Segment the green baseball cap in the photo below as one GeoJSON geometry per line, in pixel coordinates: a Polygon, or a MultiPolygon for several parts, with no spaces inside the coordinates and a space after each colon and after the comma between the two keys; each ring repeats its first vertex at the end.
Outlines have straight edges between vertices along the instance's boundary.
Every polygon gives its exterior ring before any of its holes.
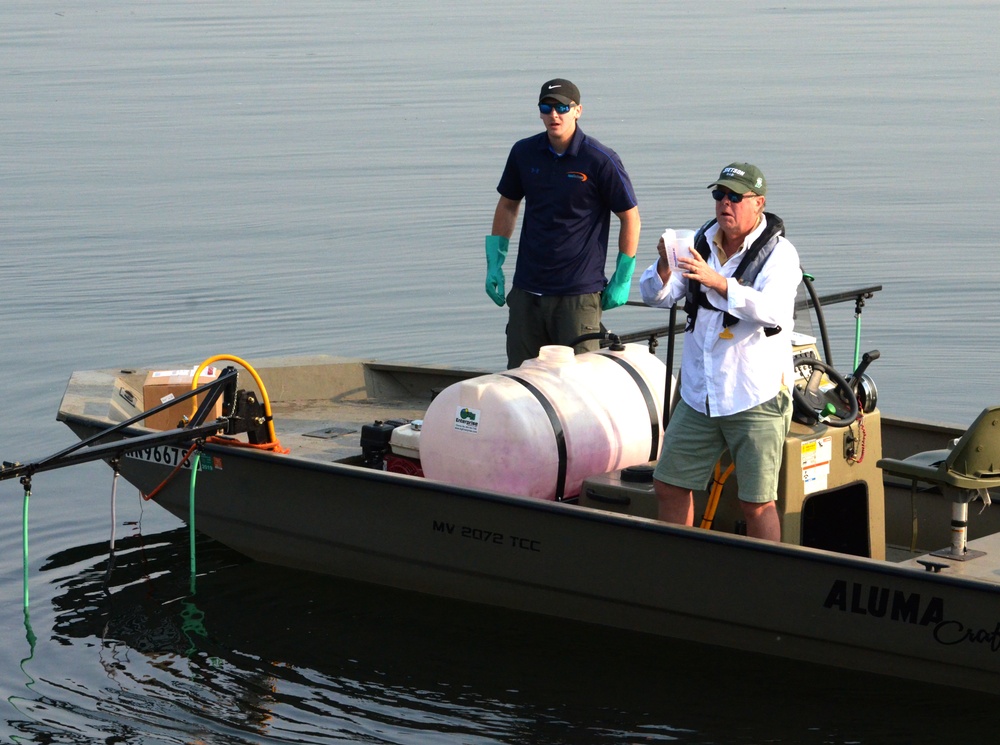
{"type": "Polygon", "coordinates": [[[721,186],[741,194],[748,190],[762,196],[766,195],[766,181],[761,170],[752,164],[736,162],[723,168],[717,180],[709,184],[707,188],[721,186]]]}

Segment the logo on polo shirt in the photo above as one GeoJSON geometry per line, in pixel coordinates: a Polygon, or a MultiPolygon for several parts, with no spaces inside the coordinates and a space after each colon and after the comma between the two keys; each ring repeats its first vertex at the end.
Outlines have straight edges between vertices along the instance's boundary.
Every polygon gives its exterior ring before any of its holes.
{"type": "Polygon", "coordinates": [[[588,177],[586,174],[579,172],[567,172],[567,178],[574,179],[584,182],[588,181],[588,177]]]}

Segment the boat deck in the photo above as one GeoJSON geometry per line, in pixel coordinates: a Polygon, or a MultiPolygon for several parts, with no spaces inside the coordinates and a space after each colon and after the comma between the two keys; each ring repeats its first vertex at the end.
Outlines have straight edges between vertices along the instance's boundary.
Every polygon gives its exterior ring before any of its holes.
{"type": "MultiPolygon", "coordinates": [[[[924,554],[897,562],[903,566],[923,569],[929,572],[939,571],[948,575],[980,580],[1000,585],[1000,569],[995,561],[982,562],[974,559],[959,561],[929,553],[924,554]]],[[[978,552],[995,557],[1000,556],[1000,534],[992,534],[968,541],[967,547],[970,556],[975,556],[978,552]]]]}
{"type": "Polygon", "coordinates": [[[329,403],[318,404],[314,401],[284,401],[274,404],[273,409],[277,434],[281,444],[297,456],[314,460],[348,462],[362,455],[361,440],[363,426],[379,421],[412,421],[422,417],[426,408],[407,401],[379,402],[339,402],[334,406],[329,403]]]}

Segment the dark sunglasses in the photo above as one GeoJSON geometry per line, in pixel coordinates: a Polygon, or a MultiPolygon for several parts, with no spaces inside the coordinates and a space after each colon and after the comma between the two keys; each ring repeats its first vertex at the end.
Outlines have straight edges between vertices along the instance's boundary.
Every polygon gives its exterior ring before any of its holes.
{"type": "Polygon", "coordinates": [[[554,111],[562,116],[567,113],[574,107],[568,104],[557,104],[539,103],[538,107],[541,114],[550,114],[554,111]]]}
{"type": "Polygon", "coordinates": [[[739,194],[732,192],[726,192],[720,189],[716,189],[711,192],[713,199],[718,202],[723,200],[723,198],[728,198],[731,203],[740,203],[746,196],[757,196],[755,195],[749,195],[739,194]]]}

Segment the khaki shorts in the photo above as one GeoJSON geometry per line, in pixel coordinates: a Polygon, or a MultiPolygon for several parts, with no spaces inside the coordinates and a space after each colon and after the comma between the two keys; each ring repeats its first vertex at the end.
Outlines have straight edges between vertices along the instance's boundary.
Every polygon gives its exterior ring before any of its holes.
{"type": "Polygon", "coordinates": [[[684,489],[705,490],[710,482],[715,464],[728,448],[734,463],[740,500],[757,504],[776,500],[779,474],[785,441],[791,422],[791,395],[784,387],[776,397],[748,410],[727,416],[709,417],[696,411],[681,400],[676,406],[671,416],[654,476],[658,480],[684,489]]]}

